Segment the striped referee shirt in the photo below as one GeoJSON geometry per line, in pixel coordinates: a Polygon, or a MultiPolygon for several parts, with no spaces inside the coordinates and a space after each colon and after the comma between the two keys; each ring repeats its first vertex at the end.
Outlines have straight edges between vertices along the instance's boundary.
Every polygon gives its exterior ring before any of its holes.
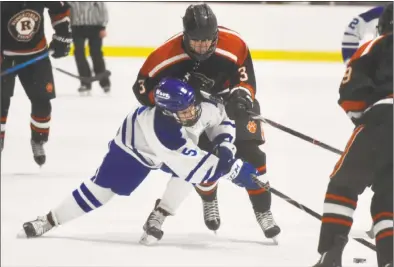
{"type": "Polygon", "coordinates": [[[106,27],[108,20],[108,11],[105,2],[67,2],[71,7],[71,26],[99,26],[106,27]]]}

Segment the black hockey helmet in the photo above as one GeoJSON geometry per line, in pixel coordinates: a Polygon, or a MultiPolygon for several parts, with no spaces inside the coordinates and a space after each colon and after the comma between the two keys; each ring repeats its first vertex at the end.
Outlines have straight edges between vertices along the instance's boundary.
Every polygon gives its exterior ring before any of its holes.
{"type": "Polygon", "coordinates": [[[184,45],[186,53],[195,60],[200,61],[206,60],[208,58],[212,55],[216,48],[218,36],[218,28],[216,16],[208,5],[204,3],[199,4],[194,4],[189,6],[186,10],[185,14],[183,18],[184,36],[184,45]]]}
{"type": "Polygon", "coordinates": [[[383,11],[383,12],[379,18],[377,27],[379,35],[394,31],[393,30],[393,4],[392,2],[386,6],[383,11]]]}

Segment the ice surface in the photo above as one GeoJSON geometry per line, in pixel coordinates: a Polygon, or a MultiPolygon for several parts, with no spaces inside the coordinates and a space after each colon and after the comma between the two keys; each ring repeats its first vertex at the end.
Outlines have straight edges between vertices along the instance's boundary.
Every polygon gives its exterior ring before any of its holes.
{"type": "MultiPolygon", "coordinates": [[[[108,58],[107,63],[112,73],[112,93],[107,97],[96,83],[91,97],[81,97],[77,94],[78,81],[55,71],[57,98],[53,102],[50,142],[46,145],[47,163],[41,170],[34,163],[29,141],[30,105],[18,81],[12,102],[7,125],[6,139],[1,164],[1,266],[311,266],[318,260],[317,247],[320,222],[314,218],[274,196],[272,208],[276,220],[282,229],[278,247],[265,238],[256,221],[246,192],[225,180],[220,183],[218,194],[222,219],[222,225],[216,236],[206,228],[203,221],[201,200],[193,191],[174,217],[169,217],[165,224],[165,234],[163,240],[155,247],[142,247],[138,242],[142,232],[142,226],[154,205],[154,201],[161,196],[169,176],[154,171],[141,186],[129,197],[116,197],[104,207],[59,228],[38,239],[17,239],[16,235],[24,222],[45,214],[83,181],[93,175],[106,151],[108,142],[115,134],[121,122],[129,111],[137,104],[131,88],[143,59],[120,59],[108,58]]],[[[257,97],[261,103],[262,114],[266,117],[343,150],[352,130],[352,125],[337,104],[338,86],[343,74],[344,66],[340,64],[320,64],[273,62],[256,62],[255,67],[258,82],[257,97]]],[[[267,125],[263,128],[268,142],[262,147],[267,154],[269,176],[273,187],[321,214],[328,177],[338,159],[337,155],[267,125]]],[[[376,266],[375,254],[369,249],[351,239],[344,253],[344,266],[376,266]],[[364,264],[353,263],[353,257],[368,259],[364,264]]],[[[369,229],[371,223],[369,208],[371,192],[367,189],[359,203],[355,216],[354,231],[359,233],[369,229]]],[[[71,57],[52,62],[58,66],[76,73],[75,60],[71,57]]]]}

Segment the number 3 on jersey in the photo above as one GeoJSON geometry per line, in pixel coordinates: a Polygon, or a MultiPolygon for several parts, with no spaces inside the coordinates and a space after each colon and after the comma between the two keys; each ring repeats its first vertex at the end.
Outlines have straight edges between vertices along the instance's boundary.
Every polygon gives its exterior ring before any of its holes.
{"type": "Polygon", "coordinates": [[[246,68],[244,65],[242,68],[241,66],[238,70],[238,71],[240,75],[240,81],[246,81],[248,80],[248,76],[246,72],[246,68]]]}

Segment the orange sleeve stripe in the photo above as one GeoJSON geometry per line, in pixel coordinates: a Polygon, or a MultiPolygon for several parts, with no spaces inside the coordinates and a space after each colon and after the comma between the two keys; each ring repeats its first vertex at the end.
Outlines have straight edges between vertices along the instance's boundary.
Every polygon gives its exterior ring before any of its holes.
{"type": "MultiPolygon", "coordinates": [[[[235,32],[229,29],[223,27],[219,27],[218,41],[217,48],[218,48],[223,51],[235,56],[235,58],[234,57],[230,57],[231,59],[235,59],[235,64],[242,65],[246,58],[248,54],[248,49],[246,44],[239,35],[235,32]]],[[[225,56],[225,54],[223,53],[218,53],[221,54],[225,56]]]]}
{"type": "Polygon", "coordinates": [[[327,223],[338,224],[350,227],[352,226],[352,222],[350,221],[349,221],[342,219],[333,218],[327,217],[323,217],[322,220],[323,223],[327,223]]]}
{"type": "Polygon", "coordinates": [[[360,111],[364,110],[367,106],[367,103],[364,101],[343,101],[340,105],[346,112],[351,111],[360,111]]]}
{"type": "Polygon", "coordinates": [[[69,9],[64,12],[60,14],[52,15],[51,18],[52,23],[60,20],[66,17],[70,16],[70,9],[69,9]]]}
{"type": "Polygon", "coordinates": [[[154,90],[150,91],[148,95],[149,101],[153,104],[155,104],[154,94],[154,90]]]}
{"type": "Polygon", "coordinates": [[[394,230],[390,229],[392,230],[388,230],[383,232],[376,236],[376,241],[377,241],[383,238],[393,236],[394,234],[394,230]]]}
{"type": "Polygon", "coordinates": [[[140,71],[141,74],[147,77],[154,77],[157,73],[166,68],[182,61],[190,58],[185,52],[182,46],[182,41],[183,35],[180,35],[169,40],[150,54],[144,63],[140,71]]]}
{"type": "Polygon", "coordinates": [[[243,82],[242,82],[238,84],[233,87],[241,87],[247,89],[250,93],[253,101],[255,97],[255,90],[250,84],[243,82]]]}
{"type": "Polygon", "coordinates": [[[393,219],[394,215],[394,213],[390,212],[383,212],[379,213],[373,217],[373,220],[374,222],[383,217],[388,217],[392,219],[393,219]]]}
{"type": "Polygon", "coordinates": [[[325,198],[328,199],[334,200],[350,204],[356,208],[357,204],[357,202],[348,198],[345,197],[332,194],[326,194],[325,198]]]}
{"type": "Polygon", "coordinates": [[[1,122],[4,123],[7,121],[7,117],[1,117],[1,122]]]}

